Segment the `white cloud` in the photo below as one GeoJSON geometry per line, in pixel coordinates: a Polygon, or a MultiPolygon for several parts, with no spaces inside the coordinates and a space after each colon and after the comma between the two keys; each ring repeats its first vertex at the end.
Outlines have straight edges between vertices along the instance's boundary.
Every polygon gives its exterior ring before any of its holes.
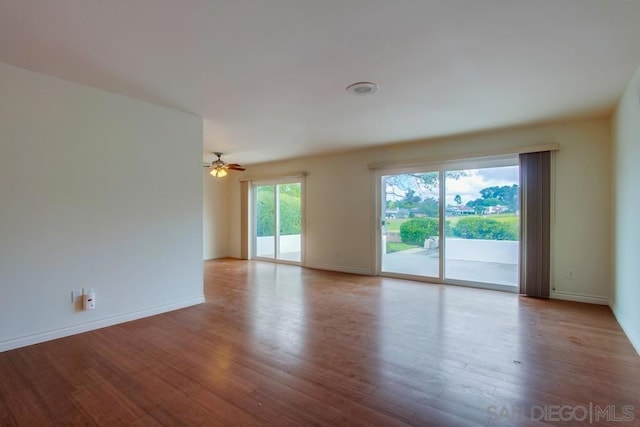
{"type": "Polygon", "coordinates": [[[480,192],[482,189],[493,186],[510,186],[519,182],[518,171],[518,166],[495,168],[466,170],[466,176],[462,176],[457,179],[449,178],[446,179],[445,196],[446,200],[446,204],[455,204],[455,195],[460,195],[462,199],[463,204],[481,197],[480,192]]]}
{"type": "MultiPolygon", "coordinates": [[[[481,198],[480,191],[485,188],[495,186],[509,186],[519,183],[519,170],[518,166],[465,170],[465,176],[461,176],[457,179],[451,178],[447,178],[445,184],[445,197],[447,205],[455,204],[454,197],[460,194],[463,204],[476,199],[481,198]]],[[[423,198],[428,196],[438,198],[438,188],[432,189],[418,188],[416,182],[409,179],[405,180],[399,180],[410,186],[404,189],[404,185],[387,185],[387,200],[401,200],[408,189],[413,187],[414,191],[423,198]]]]}

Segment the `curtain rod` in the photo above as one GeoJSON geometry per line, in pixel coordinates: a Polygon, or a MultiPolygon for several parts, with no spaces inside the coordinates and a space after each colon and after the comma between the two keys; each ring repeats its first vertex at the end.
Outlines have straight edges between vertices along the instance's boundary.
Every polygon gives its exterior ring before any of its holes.
{"type": "Polygon", "coordinates": [[[368,164],[368,168],[372,170],[417,166],[434,163],[440,163],[449,161],[466,160],[489,157],[501,157],[526,153],[549,151],[559,151],[559,144],[553,143],[530,146],[505,149],[490,150],[476,153],[463,154],[435,157],[407,160],[379,162],[368,164]]]}

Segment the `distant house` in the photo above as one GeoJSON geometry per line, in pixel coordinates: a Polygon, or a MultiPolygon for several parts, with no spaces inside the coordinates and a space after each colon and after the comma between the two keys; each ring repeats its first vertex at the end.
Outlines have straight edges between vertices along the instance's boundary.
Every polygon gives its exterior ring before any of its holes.
{"type": "Polygon", "coordinates": [[[410,217],[410,211],[406,209],[397,208],[395,209],[387,209],[385,212],[385,218],[388,219],[405,219],[410,217]]]}
{"type": "Polygon", "coordinates": [[[494,206],[489,206],[485,208],[484,213],[485,214],[498,214],[503,213],[509,210],[508,207],[501,205],[498,205],[494,206]]]}
{"type": "Polygon", "coordinates": [[[472,215],[473,215],[477,212],[472,208],[467,206],[463,206],[459,205],[461,206],[448,206],[446,209],[446,215],[451,216],[472,215]]]}
{"type": "Polygon", "coordinates": [[[388,219],[402,219],[409,218],[409,211],[406,209],[402,209],[397,208],[393,209],[387,209],[385,213],[385,217],[388,219]]]}

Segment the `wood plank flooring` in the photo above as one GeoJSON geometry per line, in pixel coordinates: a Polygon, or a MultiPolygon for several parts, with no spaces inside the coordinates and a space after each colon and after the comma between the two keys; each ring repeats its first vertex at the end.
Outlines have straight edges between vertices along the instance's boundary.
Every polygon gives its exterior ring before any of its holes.
{"type": "Polygon", "coordinates": [[[640,359],[607,307],[567,302],[530,299],[507,293],[312,270],[291,266],[233,260],[205,262],[206,304],[0,354],[0,425],[224,425],[233,426],[256,425],[295,426],[306,425],[385,426],[406,425],[435,426],[554,425],[561,416],[567,420],[559,425],[640,425],[640,359]],[[609,410],[594,423],[594,408],[609,410]],[[591,411],[591,418],[583,418],[583,409],[591,411]]]}

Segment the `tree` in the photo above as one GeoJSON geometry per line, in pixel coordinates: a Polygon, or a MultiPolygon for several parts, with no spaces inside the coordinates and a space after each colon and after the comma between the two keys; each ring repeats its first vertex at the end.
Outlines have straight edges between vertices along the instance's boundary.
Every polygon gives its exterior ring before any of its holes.
{"type": "Polygon", "coordinates": [[[300,234],[301,230],[301,185],[298,183],[292,183],[288,184],[282,184],[278,185],[280,210],[280,235],[291,235],[300,234]]]}
{"type": "Polygon", "coordinates": [[[301,184],[299,183],[290,183],[288,184],[281,184],[278,186],[280,194],[281,195],[285,194],[296,198],[300,198],[301,192],[301,184]]]}
{"type": "MultiPolygon", "coordinates": [[[[398,200],[404,197],[409,190],[412,190],[419,195],[437,194],[439,185],[439,172],[428,172],[424,173],[410,173],[386,176],[383,184],[387,195],[387,201],[392,200],[398,200]]],[[[456,180],[468,174],[464,171],[449,171],[444,173],[446,178],[456,180]]]]}
{"type": "MultiPolygon", "coordinates": [[[[300,184],[284,184],[278,186],[279,192],[279,205],[280,235],[291,235],[300,234],[301,230],[300,189],[300,184]]],[[[274,212],[275,204],[275,190],[276,186],[270,185],[265,186],[258,186],[257,191],[257,237],[275,236],[275,216],[274,212]]]]}
{"type": "Polygon", "coordinates": [[[466,206],[474,209],[474,210],[477,215],[481,215],[484,214],[485,210],[485,206],[483,204],[483,199],[475,199],[477,200],[473,200],[466,203],[466,206]]]}
{"type": "Polygon", "coordinates": [[[474,209],[479,214],[483,213],[486,207],[492,206],[503,205],[510,211],[516,211],[519,207],[519,188],[517,184],[513,184],[512,186],[494,186],[485,188],[479,191],[482,197],[473,201],[469,201],[466,205],[474,209]]]}
{"type": "Polygon", "coordinates": [[[439,204],[438,200],[432,197],[426,197],[423,201],[418,204],[417,208],[419,212],[429,217],[433,217],[437,218],[439,215],[439,204]]]}
{"type": "Polygon", "coordinates": [[[406,193],[403,200],[396,202],[396,207],[404,209],[412,209],[417,207],[422,200],[420,196],[416,195],[414,190],[410,189],[406,193]]]}
{"type": "Polygon", "coordinates": [[[460,195],[458,193],[456,196],[455,194],[454,200],[459,207],[462,203],[462,200],[460,195]]]}
{"type": "Polygon", "coordinates": [[[257,205],[256,209],[257,211],[257,237],[270,236],[275,236],[274,208],[275,206],[275,200],[274,196],[275,186],[270,185],[268,186],[259,186],[256,193],[257,205]]]}

